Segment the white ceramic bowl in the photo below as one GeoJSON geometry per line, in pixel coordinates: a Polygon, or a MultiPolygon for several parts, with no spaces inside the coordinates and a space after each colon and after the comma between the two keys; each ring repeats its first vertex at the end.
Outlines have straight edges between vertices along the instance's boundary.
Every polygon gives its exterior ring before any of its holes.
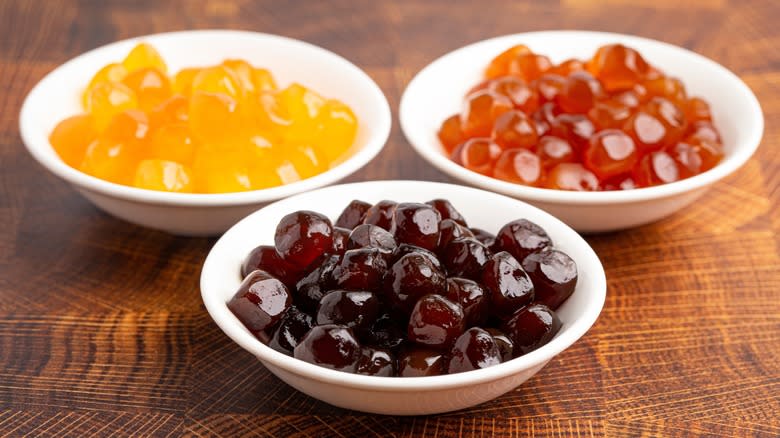
{"type": "Polygon", "coordinates": [[[240,31],[208,30],[179,32],[150,35],[109,44],[76,57],[51,72],[32,89],[22,107],[20,117],[21,136],[30,153],[48,170],[71,184],[98,207],[115,216],[136,224],[183,235],[208,235],[221,233],[238,220],[266,203],[336,182],[355,172],[371,160],[384,146],[390,131],[391,116],[387,100],[375,82],[359,68],[340,56],[308,43],[273,35],[240,31]],[[227,58],[242,58],[255,65],[270,69],[282,87],[295,80],[328,97],[336,98],[351,106],[359,121],[354,154],[342,163],[321,174],[298,182],[264,190],[223,194],[184,194],[153,191],[115,184],[90,176],[72,168],[61,161],[48,142],[48,135],[59,120],[80,112],[80,94],[91,76],[105,64],[119,61],[141,40],[155,45],[173,72],[185,67],[213,65],[227,58]]]}
{"type": "Polygon", "coordinates": [[[736,75],[715,62],[688,50],[658,41],[620,34],[579,31],[546,31],[512,35],[486,40],[456,50],[427,65],[408,85],[401,100],[399,115],[401,126],[409,142],[420,155],[437,168],[459,181],[527,201],[551,213],[579,231],[594,232],[617,230],[641,225],[666,217],[697,199],[712,184],[733,172],[745,163],[758,147],[762,136],[764,123],[761,108],[754,94],[736,75]],[[472,172],[454,163],[445,155],[436,134],[443,120],[460,110],[463,97],[470,88],[481,80],[484,69],[493,57],[514,44],[525,44],[535,51],[550,57],[555,63],[572,57],[582,59],[590,58],[599,46],[612,43],[621,43],[636,49],[652,64],[683,81],[689,94],[705,98],[711,105],[714,121],[722,136],[726,156],[716,167],[702,174],[681,181],[659,186],[626,191],[600,192],[572,192],[528,187],[499,180],[472,172]]]}
{"type": "Polygon", "coordinates": [[[201,292],[206,308],[219,327],[232,339],[255,356],[273,373],[294,388],[333,405],[356,410],[391,415],[422,415],[462,409],[490,400],[513,389],[538,372],[550,359],[570,346],[590,328],[600,313],[605,299],[606,283],[603,268],[596,254],[576,232],[551,215],[518,200],[482,190],[449,184],[415,181],[378,181],[333,186],[288,198],[265,207],[242,220],[223,235],[210,252],[204,264],[201,276],[201,292]],[[557,311],[563,323],[561,330],[549,343],[530,353],[494,367],[458,374],[432,377],[394,378],[358,375],[331,370],[289,357],[270,348],[254,337],[229,310],[226,303],[234,294],[241,281],[240,268],[243,258],[251,249],[260,244],[272,244],[277,223],[285,214],[302,209],[317,211],[335,219],[352,198],[374,203],[382,199],[423,202],[435,198],[449,199],[468,221],[469,225],[495,232],[504,224],[517,218],[526,218],[544,227],[557,247],[572,257],[578,265],[579,277],[575,292],[557,311]]]}

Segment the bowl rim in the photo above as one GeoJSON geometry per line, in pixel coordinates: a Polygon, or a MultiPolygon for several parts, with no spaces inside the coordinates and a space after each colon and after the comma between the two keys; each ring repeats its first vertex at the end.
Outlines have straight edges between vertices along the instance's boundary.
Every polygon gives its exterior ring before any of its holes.
{"type": "Polygon", "coordinates": [[[607,287],[606,276],[600,260],[590,245],[573,229],[558,219],[538,208],[514,198],[480,189],[460,185],[425,181],[403,180],[382,180],[334,185],[277,201],[257,210],[240,221],[223,234],[208,253],[202,268],[200,282],[201,296],[207,311],[213,320],[226,335],[239,345],[262,361],[300,377],[335,385],[366,390],[378,390],[386,392],[407,392],[423,390],[441,390],[489,382],[514,375],[533,368],[544,366],[548,361],[568,348],[584,335],[598,319],[605,303],[607,287]],[[566,234],[566,238],[574,240],[584,249],[581,254],[592,268],[591,282],[587,285],[590,298],[573,323],[565,326],[554,339],[536,350],[519,357],[492,367],[461,373],[437,376],[406,378],[359,375],[326,368],[291,357],[272,349],[253,336],[228,309],[226,304],[215,291],[209,291],[208,283],[210,276],[219,274],[217,258],[226,242],[233,238],[236,229],[245,226],[266,209],[289,208],[294,206],[298,198],[319,195],[326,196],[327,192],[344,190],[348,192],[350,188],[393,185],[414,188],[422,184],[442,190],[450,189],[477,194],[486,200],[493,199],[514,203],[545,219],[541,225],[553,223],[566,234]]]}
{"type": "Polygon", "coordinates": [[[112,197],[150,204],[188,207],[237,206],[272,201],[334,183],[357,171],[373,159],[384,147],[391,131],[392,115],[388,100],[376,82],[362,69],[347,59],[325,48],[300,40],[273,34],[241,30],[219,29],[205,29],[156,33],[124,39],[100,46],[78,55],[61,64],[44,76],[28,93],[22,105],[19,115],[19,130],[23,143],[31,155],[44,167],[54,174],[77,187],[112,197]],[[335,166],[315,176],[281,186],[265,189],[215,194],[175,193],[151,190],[122,185],[97,178],[70,167],[61,160],[48,141],[48,133],[45,142],[35,140],[37,127],[34,123],[34,111],[40,110],[39,106],[33,107],[34,102],[45,103],[41,95],[46,84],[54,80],[64,70],[80,63],[99,52],[113,50],[118,46],[147,41],[188,38],[194,35],[224,38],[261,39],[321,52],[365,82],[378,115],[374,134],[370,136],[362,148],[335,166]]]}
{"type": "Polygon", "coordinates": [[[760,145],[765,123],[760,103],[750,88],[735,74],[720,64],[704,56],[679,46],[653,39],[618,33],[581,30],[545,30],[504,35],[478,41],[458,48],[439,57],[422,68],[407,85],[401,97],[398,116],[402,131],[412,148],[427,161],[441,171],[470,184],[520,198],[524,200],[576,205],[598,205],[641,202],[670,197],[705,187],[729,175],[746,163],[760,145]],[[500,180],[471,171],[456,164],[438,150],[440,145],[416,134],[415,119],[411,116],[412,96],[415,91],[437,65],[485,46],[505,42],[507,46],[521,42],[522,38],[557,38],[566,37],[575,40],[583,36],[591,38],[611,38],[626,44],[636,43],[653,46],[693,58],[725,76],[746,100],[750,108],[750,125],[744,128],[750,133],[746,140],[737,144],[732,152],[713,168],[695,176],[663,185],[620,191],[578,192],[525,186],[500,180]]]}

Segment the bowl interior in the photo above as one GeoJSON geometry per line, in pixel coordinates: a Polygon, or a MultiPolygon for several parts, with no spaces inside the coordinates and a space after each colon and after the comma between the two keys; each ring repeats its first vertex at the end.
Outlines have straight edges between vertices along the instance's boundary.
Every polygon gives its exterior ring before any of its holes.
{"type": "MultiPolygon", "coordinates": [[[[743,164],[758,146],[763,130],[763,118],[759,104],[750,89],[735,75],[715,62],[693,52],[662,42],[620,34],[578,31],[548,31],[511,35],[482,41],[451,52],[425,67],[409,84],[402,99],[399,117],[406,136],[419,153],[442,170],[473,183],[498,187],[505,193],[521,193],[531,199],[547,199],[558,196],[574,202],[587,198],[621,196],[631,192],[600,192],[575,194],[521,186],[478,175],[452,163],[445,155],[436,134],[443,120],[460,110],[464,96],[471,87],[482,80],[484,69],[493,57],[515,44],[526,44],[532,51],[549,56],[556,63],[571,58],[586,59],[591,57],[599,46],[612,43],[622,43],[638,50],[648,62],[664,71],[668,75],[681,78],[690,96],[701,96],[710,103],[715,124],[722,135],[726,156],[718,171],[721,177],[743,164]]],[[[640,190],[662,192],[677,183],[640,190]]],[[[706,173],[684,181],[706,179],[706,173]]]]}
{"type": "Polygon", "coordinates": [[[605,299],[606,285],[603,269],[597,256],[584,240],[572,229],[543,211],[517,200],[485,191],[455,185],[414,181],[380,181],[334,186],[295,196],[272,204],[247,217],[225,233],[210,252],[204,265],[201,277],[202,296],[210,314],[226,334],[250,352],[283,368],[320,379],[333,379],[334,383],[355,382],[387,388],[408,386],[415,387],[433,382],[437,384],[456,384],[482,377],[486,379],[542,363],[567,347],[586,332],[598,315],[605,299]],[[556,247],[570,255],[576,261],[579,271],[579,280],[574,293],[558,312],[564,326],[554,340],[534,352],[498,366],[463,374],[411,379],[392,379],[348,374],[323,368],[290,358],[267,347],[254,337],[227,308],[226,303],[232,296],[240,283],[240,264],[251,249],[260,244],[272,244],[276,225],[283,216],[293,211],[304,209],[317,211],[335,219],[352,198],[372,202],[385,199],[423,202],[435,198],[449,199],[464,215],[470,225],[495,232],[505,223],[518,218],[527,218],[544,227],[555,242],[556,247]]]}
{"type": "MultiPolygon", "coordinates": [[[[351,107],[360,121],[354,148],[357,152],[346,161],[357,162],[346,166],[353,172],[372,158],[383,146],[390,129],[390,112],[386,99],[375,83],[361,70],[340,56],[311,44],[274,35],[237,31],[212,30],[178,32],[153,35],[121,41],[101,47],[70,60],[45,77],[30,93],[22,108],[20,126],[25,143],[36,158],[52,170],[78,184],[105,182],[80,173],[61,162],[48,142],[48,135],[56,124],[65,117],[81,112],[80,97],[86,84],[98,69],[108,63],[121,61],[137,42],[149,42],[157,48],[173,73],[184,67],[213,65],[230,58],[241,58],[258,67],[269,68],[281,88],[295,81],[313,89],[325,97],[339,99],[351,107]]],[[[319,180],[333,181],[332,170],[306,180],[262,191],[269,193],[268,199],[274,199],[300,191],[299,185],[309,188],[317,186],[319,180]]],[[[151,192],[150,196],[160,195],[184,198],[218,196],[240,198],[251,192],[222,195],[196,195],[161,193],[151,192]]],[[[122,190],[149,192],[119,185],[122,190]]]]}

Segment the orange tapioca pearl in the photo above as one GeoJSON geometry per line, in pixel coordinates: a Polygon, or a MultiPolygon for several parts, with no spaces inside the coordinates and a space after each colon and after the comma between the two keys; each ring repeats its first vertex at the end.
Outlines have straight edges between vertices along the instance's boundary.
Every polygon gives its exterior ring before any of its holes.
{"type": "Polygon", "coordinates": [[[188,126],[183,123],[176,123],[163,125],[154,130],[150,138],[148,156],[151,158],[173,161],[190,166],[193,162],[196,149],[196,143],[191,134],[188,126]]]}
{"type": "Polygon", "coordinates": [[[133,48],[122,62],[129,73],[143,68],[156,68],[162,72],[167,74],[167,65],[159,53],[154,47],[147,43],[140,43],[133,48]]]}
{"type": "Polygon", "coordinates": [[[192,90],[192,84],[195,78],[200,72],[202,68],[182,68],[174,77],[172,83],[172,89],[174,93],[189,96],[192,90]]]}
{"type": "Polygon", "coordinates": [[[561,138],[553,136],[542,136],[535,147],[536,152],[540,159],[542,166],[547,169],[554,167],[559,164],[565,162],[574,162],[578,160],[573,146],[567,141],[561,138]]]}
{"type": "Polygon", "coordinates": [[[623,126],[633,112],[631,108],[614,99],[609,99],[597,102],[594,106],[588,110],[587,116],[593,123],[596,128],[600,130],[602,129],[619,128],[623,126]]]}
{"type": "Polygon", "coordinates": [[[459,114],[455,114],[444,120],[437,134],[438,137],[445,151],[449,154],[464,140],[464,136],[462,132],[460,118],[459,114]]]}
{"type": "Polygon", "coordinates": [[[188,123],[189,119],[189,98],[182,95],[174,95],[162,102],[149,112],[150,125],[154,128],[167,124],[188,123]]]}
{"type": "Polygon", "coordinates": [[[598,178],[602,180],[629,173],[640,159],[640,155],[632,138],[622,131],[615,129],[607,129],[599,132],[590,138],[589,144],[583,155],[583,163],[587,169],[594,173],[598,178]]]}
{"type": "Polygon", "coordinates": [[[681,178],[686,178],[701,173],[714,167],[722,158],[724,154],[721,146],[717,143],[707,140],[693,138],[676,144],[667,150],[669,154],[673,157],[678,166],[681,178]]]}
{"type": "Polygon", "coordinates": [[[533,82],[532,85],[537,91],[540,103],[543,104],[547,102],[555,102],[557,96],[563,92],[567,82],[566,78],[557,74],[552,74],[548,72],[542,75],[533,82]]]}
{"type": "Polygon", "coordinates": [[[94,128],[92,116],[88,114],[79,114],[65,119],[58,123],[50,135],[49,140],[52,146],[63,161],[71,167],[78,168],[83,160],[87,148],[97,135],[94,128]]]}
{"type": "Polygon", "coordinates": [[[319,127],[318,135],[312,142],[316,147],[318,153],[328,166],[332,166],[336,162],[344,157],[351,148],[354,143],[357,134],[358,126],[357,118],[350,108],[340,101],[333,99],[329,99],[321,109],[317,119],[317,123],[319,127]]]}
{"type": "Polygon", "coordinates": [[[281,144],[283,140],[284,133],[289,127],[292,122],[288,117],[278,98],[277,93],[273,92],[262,92],[258,94],[250,94],[245,101],[241,103],[239,115],[241,122],[241,131],[243,136],[250,139],[255,136],[259,136],[276,145],[281,144]]]}
{"type": "Polygon", "coordinates": [[[276,82],[272,74],[269,70],[262,68],[253,68],[252,75],[252,81],[257,92],[272,91],[277,91],[278,87],[276,82]]]}
{"type": "Polygon", "coordinates": [[[282,185],[283,182],[276,170],[282,160],[285,148],[277,144],[275,144],[269,139],[261,135],[256,135],[252,137],[247,145],[249,160],[249,169],[251,184],[253,190],[269,188],[282,185]]]}
{"type": "Polygon", "coordinates": [[[294,83],[279,92],[280,98],[294,118],[314,118],[318,114],[319,110],[325,103],[325,99],[312,90],[298,83],[294,83]]]}
{"type": "Polygon", "coordinates": [[[117,63],[110,63],[99,70],[91,79],[82,96],[82,104],[83,108],[87,109],[87,100],[89,95],[89,91],[98,85],[104,83],[116,83],[121,81],[129,74],[123,64],[117,63]]]}
{"type": "Polygon", "coordinates": [[[86,103],[85,108],[93,116],[96,129],[99,133],[103,131],[115,115],[129,109],[133,109],[138,107],[138,103],[135,94],[132,89],[120,83],[101,83],[88,91],[86,98],[86,103]]]}
{"type": "Polygon", "coordinates": [[[277,92],[262,92],[247,102],[247,113],[249,118],[257,133],[275,143],[281,143],[284,133],[292,126],[292,121],[286,109],[282,104],[277,92]]]}
{"type": "Polygon", "coordinates": [[[151,130],[148,116],[143,111],[136,109],[130,109],[116,114],[111,120],[102,135],[106,137],[121,141],[126,141],[143,142],[147,140],[151,130]]]}
{"type": "Polygon", "coordinates": [[[316,120],[326,101],[323,97],[311,90],[297,83],[294,83],[289,86],[278,93],[277,97],[280,104],[284,109],[287,116],[291,122],[290,126],[284,133],[284,140],[290,142],[304,142],[311,140],[316,128],[317,124],[316,120]]]}
{"type": "Polygon", "coordinates": [[[455,148],[450,157],[456,163],[472,171],[485,175],[491,174],[496,161],[502,153],[501,147],[489,138],[480,138],[471,138],[455,148]]]}
{"type": "Polygon", "coordinates": [[[497,118],[494,124],[491,136],[494,141],[503,149],[518,148],[531,148],[535,146],[538,140],[537,130],[532,119],[523,112],[518,110],[512,110],[501,115],[497,118]]]}
{"type": "Polygon", "coordinates": [[[560,163],[551,169],[545,181],[545,187],[552,189],[580,191],[595,191],[599,189],[599,181],[596,175],[579,163],[560,163]]]}
{"type": "Polygon", "coordinates": [[[556,102],[565,113],[586,113],[590,110],[603,94],[602,87],[598,80],[585,71],[580,71],[572,74],[566,78],[564,86],[560,93],[556,97],[556,102]]]}
{"type": "Polygon", "coordinates": [[[554,74],[559,75],[565,77],[575,72],[585,70],[585,63],[580,60],[571,58],[559,64],[554,66],[547,70],[546,74],[554,74]]]}
{"type": "Polygon", "coordinates": [[[529,150],[524,148],[511,148],[503,151],[497,160],[493,169],[492,176],[498,179],[524,185],[533,186],[538,186],[544,181],[544,169],[542,165],[540,157],[529,150]]]}
{"type": "Polygon", "coordinates": [[[297,145],[295,146],[285,146],[284,151],[283,158],[276,168],[276,172],[283,184],[287,184],[299,181],[313,176],[323,172],[329,168],[322,158],[314,148],[308,145],[297,145]]]}
{"type": "Polygon", "coordinates": [[[683,107],[686,117],[689,123],[700,121],[706,121],[711,122],[712,118],[711,111],[708,103],[704,100],[698,97],[690,97],[685,103],[683,107]]]}
{"type": "Polygon", "coordinates": [[[251,190],[258,190],[281,186],[284,184],[280,176],[275,167],[269,167],[266,165],[254,165],[250,171],[251,178],[251,190]]]}
{"type": "Polygon", "coordinates": [[[663,150],[648,153],[641,158],[638,164],[633,168],[632,177],[638,187],[646,187],[669,183],[679,180],[681,178],[679,165],[670,154],[663,150]]]}
{"type": "Polygon", "coordinates": [[[662,77],[646,81],[642,84],[650,97],[660,97],[668,99],[678,106],[684,107],[687,101],[687,94],[684,85],[679,79],[671,77],[662,77]]]}
{"type": "Polygon", "coordinates": [[[116,115],[111,121],[104,132],[88,146],[80,168],[83,172],[108,181],[128,185],[132,184],[136,166],[146,152],[146,140],[149,133],[149,124],[145,113],[139,110],[127,110],[116,115]]]}
{"type": "Polygon", "coordinates": [[[244,118],[239,113],[239,105],[235,99],[224,94],[199,91],[195,91],[191,97],[188,116],[190,129],[195,139],[203,144],[214,145],[222,145],[235,142],[245,137],[249,128],[244,118]]]}
{"type": "Polygon", "coordinates": [[[141,68],[127,75],[121,82],[134,91],[137,99],[139,108],[147,112],[156,107],[170,97],[172,93],[170,81],[167,76],[155,68],[141,68]]]}
{"type": "Polygon", "coordinates": [[[535,111],[539,106],[539,95],[538,91],[527,84],[520,78],[513,76],[506,76],[493,80],[487,88],[496,93],[509,98],[515,108],[529,114],[535,111]]]}
{"type": "Polygon", "coordinates": [[[111,182],[127,185],[132,184],[135,168],[141,158],[138,144],[122,142],[101,136],[90,144],[86,151],[84,159],[80,166],[80,170],[95,177],[111,182]]]}
{"type": "Polygon", "coordinates": [[[513,110],[513,106],[510,99],[500,94],[488,90],[484,90],[475,93],[467,97],[464,103],[461,113],[461,128],[466,137],[489,137],[494,123],[499,116],[504,113],[513,110]]]}
{"type": "Polygon", "coordinates": [[[193,171],[196,191],[206,193],[221,193],[251,190],[252,186],[249,165],[248,153],[246,147],[218,147],[211,145],[204,145],[197,148],[193,165],[193,171]]]}
{"type": "Polygon", "coordinates": [[[543,55],[539,55],[531,53],[517,56],[510,61],[508,67],[508,74],[518,76],[529,83],[538,78],[553,66],[548,57],[543,55]]]}
{"type": "Polygon", "coordinates": [[[294,152],[290,154],[290,159],[298,170],[298,173],[305,179],[319,174],[328,170],[328,163],[322,153],[318,151],[315,147],[308,145],[299,145],[294,152]]]}
{"type": "Polygon", "coordinates": [[[156,159],[148,159],[140,162],[135,171],[133,182],[134,187],[153,190],[186,193],[193,192],[194,187],[193,182],[192,171],[186,166],[176,162],[172,161],[156,159]]]}
{"type": "Polygon", "coordinates": [[[235,72],[226,66],[215,66],[213,67],[204,68],[193,78],[192,85],[192,90],[193,94],[198,91],[220,94],[223,94],[236,100],[240,101],[244,99],[246,91],[243,86],[241,80],[235,72]]]}
{"type": "Polygon", "coordinates": [[[261,136],[255,136],[248,146],[251,160],[249,167],[250,171],[250,177],[253,189],[262,189],[296,182],[313,176],[328,170],[328,165],[318,151],[313,146],[306,144],[291,145],[287,144],[273,144],[267,139],[261,136]]]}
{"type": "Polygon", "coordinates": [[[610,92],[629,89],[634,85],[646,79],[648,75],[650,67],[641,55],[635,50],[619,44],[612,44],[600,47],[592,59],[588,61],[587,69],[600,80],[605,89],[610,92]]]}
{"type": "Polygon", "coordinates": [[[686,137],[686,142],[694,138],[711,141],[720,144],[722,141],[719,133],[715,127],[711,122],[700,120],[690,124],[687,130],[686,137]]]}
{"type": "Polygon", "coordinates": [[[525,45],[517,45],[508,49],[501,53],[492,60],[485,71],[485,77],[489,79],[495,78],[509,74],[509,65],[511,61],[519,55],[530,54],[533,52],[525,45]]]}
{"type": "Polygon", "coordinates": [[[257,91],[253,80],[254,68],[246,61],[239,59],[228,59],[223,61],[221,65],[227,68],[233,72],[244,90],[248,93],[256,93],[257,91]]]}

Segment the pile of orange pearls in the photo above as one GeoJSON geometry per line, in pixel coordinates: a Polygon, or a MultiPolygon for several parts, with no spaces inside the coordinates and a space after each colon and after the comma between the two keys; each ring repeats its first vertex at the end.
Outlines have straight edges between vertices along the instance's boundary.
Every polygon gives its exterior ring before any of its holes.
{"type": "Polygon", "coordinates": [[[695,175],[714,167],[724,156],[719,133],[713,124],[709,106],[702,98],[689,97],[681,80],[666,75],[651,65],[635,50],[620,44],[601,46],[592,58],[584,61],[571,58],[555,66],[546,56],[535,53],[523,44],[511,47],[494,58],[485,70],[485,80],[473,87],[465,98],[462,111],[445,120],[438,132],[439,139],[453,161],[472,171],[506,181],[536,187],[578,191],[621,190],[665,184],[695,175]]]}

